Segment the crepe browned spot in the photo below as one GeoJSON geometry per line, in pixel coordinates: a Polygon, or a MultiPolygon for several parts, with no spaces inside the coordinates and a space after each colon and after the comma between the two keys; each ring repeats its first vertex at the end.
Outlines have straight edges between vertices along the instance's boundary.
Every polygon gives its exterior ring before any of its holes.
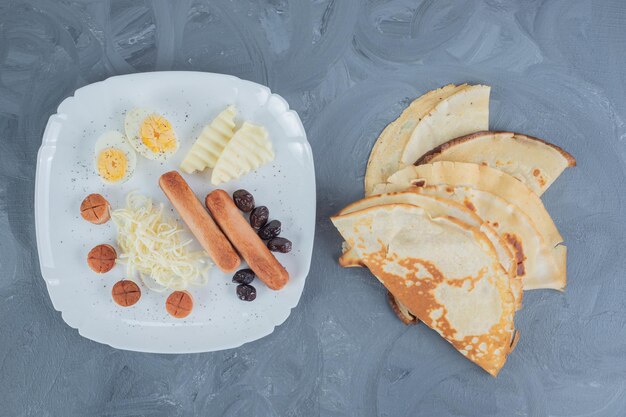
{"type": "Polygon", "coordinates": [[[430,217],[424,209],[413,205],[401,204],[391,204],[372,207],[346,214],[333,217],[332,221],[348,244],[353,248],[362,261],[390,292],[421,321],[436,331],[465,356],[494,376],[498,374],[510,351],[514,335],[514,322],[515,304],[508,276],[500,264],[493,245],[480,230],[451,217],[430,217]]]}
{"type": "MultiPolygon", "coordinates": [[[[415,205],[422,208],[432,217],[453,217],[473,227],[478,228],[486,235],[496,251],[500,263],[507,273],[511,281],[511,286],[516,302],[516,309],[522,308],[522,280],[516,275],[517,268],[514,251],[513,253],[506,242],[491,225],[465,206],[451,199],[423,193],[417,189],[410,189],[403,192],[393,192],[385,194],[371,196],[353,203],[341,210],[339,215],[348,213],[380,205],[399,203],[415,205]]],[[[357,254],[345,244],[343,253],[339,259],[340,265],[344,267],[363,266],[357,254]]],[[[406,316],[400,319],[405,321],[406,316]]]]}

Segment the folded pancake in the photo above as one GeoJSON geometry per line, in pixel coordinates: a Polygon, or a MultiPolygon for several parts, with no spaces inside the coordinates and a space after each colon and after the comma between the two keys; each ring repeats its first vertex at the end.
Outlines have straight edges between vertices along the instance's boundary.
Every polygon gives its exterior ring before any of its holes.
{"type": "MultiPolygon", "coordinates": [[[[422,140],[423,135],[430,131],[434,123],[446,123],[445,127],[437,129],[436,139],[428,141],[430,147],[425,148],[423,153],[443,142],[472,132],[488,129],[489,93],[489,87],[483,86],[469,86],[465,84],[457,86],[451,84],[425,94],[412,102],[395,121],[391,122],[383,131],[373,147],[368,162],[365,177],[365,196],[369,195],[376,185],[384,182],[391,175],[405,166],[413,164],[417,157],[406,163],[402,163],[402,156],[410,141],[418,141],[422,140]],[[465,93],[448,102],[450,98],[461,92],[465,93]]],[[[416,147],[411,145],[411,149],[416,147]]]]}
{"type": "MultiPolygon", "coordinates": [[[[337,214],[341,215],[380,205],[398,203],[415,205],[424,209],[433,217],[440,217],[449,216],[454,217],[474,227],[480,228],[492,242],[497,252],[503,268],[508,271],[514,271],[515,267],[514,259],[514,253],[494,229],[473,211],[453,200],[423,193],[413,187],[404,187],[404,189],[380,195],[374,195],[357,201],[347,206],[337,214]]],[[[344,244],[344,252],[339,260],[340,266],[345,267],[362,266],[357,256],[350,250],[349,245],[344,244]]]]}
{"type": "Polygon", "coordinates": [[[485,166],[470,163],[436,162],[436,163],[410,167],[400,171],[388,179],[388,184],[376,187],[378,192],[403,191],[413,186],[419,188],[427,187],[421,192],[426,194],[449,198],[466,205],[474,210],[478,216],[488,221],[513,248],[516,256],[524,288],[528,290],[544,288],[562,290],[566,284],[566,248],[562,243],[561,236],[538,196],[527,186],[504,172],[485,166]],[[431,185],[441,186],[434,189],[431,185]]]}
{"type": "Polygon", "coordinates": [[[440,334],[465,356],[496,377],[506,360],[514,340],[514,323],[515,301],[509,285],[509,277],[500,265],[496,251],[487,237],[478,229],[451,217],[431,217],[423,208],[406,204],[392,204],[377,206],[333,217],[332,221],[346,241],[363,262],[390,292],[420,320],[440,334]]]}
{"type": "Polygon", "coordinates": [[[404,324],[409,325],[420,323],[419,322],[416,317],[409,311],[407,307],[397,300],[395,298],[388,290],[387,293],[387,299],[390,306],[392,310],[396,315],[404,324]]]}
{"type": "MultiPolygon", "coordinates": [[[[403,185],[462,185],[490,192],[521,208],[533,221],[542,234],[549,245],[556,246],[563,242],[562,237],[540,199],[528,186],[502,171],[489,167],[471,163],[453,162],[444,161],[428,164],[408,167],[394,174],[388,178],[387,183],[403,185]]],[[[381,185],[376,188],[376,194],[387,192],[387,186],[381,185]]]]}
{"type": "Polygon", "coordinates": [[[576,165],[576,159],[561,148],[537,138],[511,132],[483,131],[453,139],[434,148],[416,161],[415,166],[439,161],[466,162],[489,166],[505,172],[528,185],[537,195],[541,196],[565,169],[576,165]]]}
{"type": "Polygon", "coordinates": [[[483,85],[473,85],[459,91],[439,103],[434,109],[417,124],[405,146],[402,154],[401,161],[404,165],[411,165],[429,151],[439,145],[459,136],[482,130],[487,130],[488,123],[489,119],[489,103],[490,87],[483,85]]]}
{"type": "MultiPolygon", "coordinates": [[[[418,189],[409,189],[405,191],[372,196],[353,203],[341,210],[338,215],[346,214],[352,212],[375,206],[398,203],[415,205],[422,208],[432,217],[453,217],[473,227],[480,229],[490,241],[495,249],[500,263],[507,273],[511,282],[511,287],[516,303],[516,310],[522,307],[522,283],[521,276],[517,276],[518,269],[515,254],[512,249],[494,228],[473,211],[469,209],[461,203],[457,202],[450,198],[442,198],[436,195],[423,193],[418,189]]],[[[349,246],[345,244],[343,253],[339,260],[340,265],[346,267],[363,265],[361,260],[349,246]]],[[[398,303],[400,313],[405,307],[398,303]]],[[[403,323],[408,317],[400,317],[403,323]]]]}

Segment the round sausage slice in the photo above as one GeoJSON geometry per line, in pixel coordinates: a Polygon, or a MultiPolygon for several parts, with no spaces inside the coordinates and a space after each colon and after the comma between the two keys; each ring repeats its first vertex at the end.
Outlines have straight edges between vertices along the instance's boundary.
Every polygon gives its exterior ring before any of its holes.
{"type": "Polygon", "coordinates": [[[101,224],[105,223],[110,219],[109,204],[107,200],[100,194],[89,194],[82,202],[80,208],[81,216],[86,220],[94,224],[101,224]]]}
{"type": "Polygon", "coordinates": [[[87,261],[89,266],[94,272],[99,273],[105,273],[109,271],[114,267],[117,256],[115,249],[111,245],[105,244],[97,245],[97,246],[90,250],[87,261]]]}
{"type": "Polygon", "coordinates": [[[166,303],[166,309],[169,314],[176,318],[182,318],[187,317],[191,313],[193,306],[193,300],[191,296],[188,292],[184,291],[175,291],[167,298],[166,303]]]}
{"type": "Polygon", "coordinates": [[[128,307],[133,305],[137,303],[141,296],[141,292],[139,287],[133,281],[127,280],[122,280],[113,285],[112,292],[112,297],[115,303],[119,305],[124,307],[128,307]]]}

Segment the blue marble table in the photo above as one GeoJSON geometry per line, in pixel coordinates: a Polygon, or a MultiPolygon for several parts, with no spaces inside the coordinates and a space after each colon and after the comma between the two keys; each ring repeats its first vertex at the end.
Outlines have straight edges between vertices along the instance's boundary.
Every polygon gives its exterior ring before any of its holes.
{"type": "Polygon", "coordinates": [[[501,416],[624,416],[626,412],[626,211],[624,205],[626,141],[626,2],[618,0],[448,1],[269,0],[247,1],[43,1],[0,0],[0,416],[501,416]],[[267,85],[288,100],[305,124],[316,159],[318,218],[313,264],[300,305],[272,335],[234,350],[194,355],[157,355],[120,351],[85,339],[65,324],[51,304],[39,271],[32,209],[36,155],[48,116],[77,88],[113,75],[153,70],[194,70],[227,73],[267,85]],[[578,168],[568,170],[545,195],[545,202],[569,246],[568,290],[527,292],[516,322],[522,338],[497,380],[467,361],[425,326],[403,326],[384,301],[384,288],[364,270],[341,270],[336,263],[341,241],[327,217],[360,196],[367,154],[380,131],[415,96],[450,82],[486,83],[492,85],[491,126],[539,136],[563,146],[578,158],[578,168]]]}

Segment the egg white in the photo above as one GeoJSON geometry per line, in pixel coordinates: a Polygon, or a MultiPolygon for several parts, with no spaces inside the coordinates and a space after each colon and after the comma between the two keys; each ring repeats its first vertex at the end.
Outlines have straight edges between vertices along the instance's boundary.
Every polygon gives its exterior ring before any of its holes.
{"type": "Polygon", "coordinates": [[[134,108],[126,112],[125,121],[125,132],[129,142],[138,153],[148,159],[154,160],[165,161],[175,154],[179,147],[179,143],[178,139],[174,148],[166,152],[160,152],[156,153],[146,146],[141,139],[140,132],[142,123],[146,118],[152,114],[156,114],[161,117],[163,116],[144,108],[134,108]]]}
{"type": "Polygon", "coordinates": [[[94,147],[95,152],[94,163],[97,174],[98,172],[97,165],[99,153],[109,148],[113,148],[119,150],[125,155],[127,162],[127,169],[122,179],[118,181],[110,181],[104,178],[99,175],[100,179],[107,184],[118,184],[123,183],[129,180],[136,170],[137,158],[135,151],[133,149],[128,143],[124,135],[118,131],[107,131],[100,136],[97,140],[94,147]]]}

